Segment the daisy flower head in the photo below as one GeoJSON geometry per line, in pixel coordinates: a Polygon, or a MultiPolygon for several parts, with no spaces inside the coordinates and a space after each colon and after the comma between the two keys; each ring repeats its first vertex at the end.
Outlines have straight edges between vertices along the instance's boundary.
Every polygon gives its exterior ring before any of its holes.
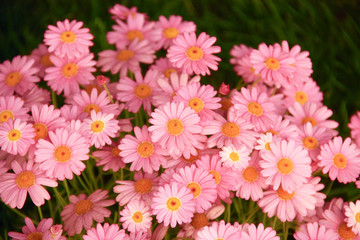
{"type": "Polygon", "coordinates": [[[242,239],[240,231],[238,231],[238,228],[228,223],[226,223],[226,225],[224,220],[219,221],[221,222],[214,221],[211,226],[206,226],[197,232],[197,236],[194,238],[197,240],[215,240],[219,239],[234,240],[242,239]]]}
{"type": "Polygon", "coordinates": [[[84,240],[103,240],[107,239],[116,240],[126,240],[128,239],[128,235],[126,234],[124,229],[119,230],[119,226],[118,224],[114,224],[104,223],[103,226],[99,223],[97,223],[96,228],[92,228],[87,230],[86,234],[82,236],[84,240]]]}
{"type": "Polygon", "coordinates": [[[95,66],[96,62],[93,60],[94,56],[93,52],[88,54],[84,54],[76,58],[61,57],[54,55],[50,57],[50,58],[54,65],[53,67],[50,67],[45,70],[46,74],[45,73],[44,79],[53,91],[56,91],[57,94],[64,92],[64,95],[67,96],[80,92],[80,85],[85,85],[89,84],[90,80],[96,79],[92,73],[96,71],[95,66]]]}
{"type": "Polygon", "coordinates": [[[116,202],[111,199],[105,199],[108,198],[108,191],[106,190],[99,189],[94,192],[88,196],[81,194],[77,196],[73,195],[69,196],[70,203],[64,207],[61,213],[61,217],[64,222],[64,229],[70,237],[80,233],[84,227],[86,231],[91,228],[93,221],[100,223],[104,222],[104,218],[111,216],[111,211],[105,208],[112,205],[116,202]]]}
{"type": "Polygon", "coordinates": [[[103,171],[107,171],[111,170],[115,172],[119,171],[120,168],[124,168],[126,165],[123,160],[123,159],[120,155],[121,150],[118,148],[118,144],[114,143],[113,144],[104,146],[101,150],[97,150],[91,153],[96,159],[96,166],[103,166],[103,171]]]}
{"type": "Polygon", "coordinates": [[[207,171],[197,167],[193,165],[181,168],[172,176],[173,180],[181,185],[186,186],[190,191],[193,195],[195,202],[195,208],[196,212],[200,213],[204,213],[206,210],[210,208],[212,203],[214,203],[217,197],[216,185],[216,181],[207,171]]]}
{"type": "Polygon", "coordinates": [[[350,119],[350,123],[349,121],[348,126],[349,127],[351,136],[359,147],[360,145],[360,111],[356,112],[358,113],[352,115],[350,119]]]}
{"type": "Polygon", "coordinates": [[[200,135],[202,128],[199,124],[200,118],[196,112],[189,107],[187,107],[181,102],[178,103],[174,102],[169,102],[155,109],[155,110],[151,115],[149,121],[152,125],[148,128],[151,133],[151,137],[152,141],[160,144],[162,148],[167,149],[169,153],[171,153],[176,156],[180,156],[182,153],[186,157],[190,157],[190,154],[196,155],[196,148],[202,148],[205,135],[200,135]]]}
{"type": "Polygon", "coordinates": [[[173,101],[178,102],[182,102],[193,109],[198,113],[201,120],[200,124],[204,123],[204,125],[208,121],[213,119],[215,114],[214,110],[219,109],[221,106],[220,102],[222,98],[215,97],[217,93],[211,85],[201,85],[199,81],[194,83],[191,83],[186,86],[180,88],[176,91],[176,95],[173,97],[173,101]]]}
{"type": "Polygon", "coordinates": [[[24,102],[24,107],[30,108],[34,105],[37,105],[50,104],[51,100],[50,95],[50,91],[47,90],[39,87],[36,85],[31,89],[26,91],[26,92],[22,94],[22,97],[21,97],[24,102]]]}
{"type": "Polygon", "coordinates": [[[262,169],[261,173],[266,179],[266,183],[270,185],[272,183],[274,190],[278,190],[280,185],[284,191],[293,192],[297,188],[308,181],[307,178],[311,176],[311,165],[310,167],[311,160],[309,156],[307,151],[301,145],[297,145],[293,140],[288,141],[286,140],[282,140],[270,144],[271,151],[264,152],[261,157],[263,158],[259,162],[262,169]]]}
{"type": "Polygon", "coordinates": [[[154,69],[159,71],[165,78],[169,79],[172,73],[175,72],[179,74],[181,73],[181,69],[176,67],[170,62],[168,58],[164,57],[160,58],[158,58],[155,62],[155,63],[150,66],[149,69],[154,69]]]}
{"type": "Polygon", "coordinates": [[[127,8],[126,6],[119,4],[115,4],[114,6],[109,9],[109,13],[113,15],[112,18],[113,19],[117,19],[126,20],[129,15],[134,16],[137,14],[141,14],[142,13],[138,13],[137,7],[133,6],[135,7],[127,8]]]}
{"type": "Polygon", "coordinates": [[[145,202],[141,200],[135,200],[130,202],[129,202],[121,212],[120,210],[120,216],[121,216],[119,221],[122,222],[122,227],[127,230],[131,233],[147,232],[151,227],[152,221],[151,210],[149,206],[145,204],[145,202]]]}
{"type": "Polygon", "coordinates": [[[24,206],[28,193],[32,201],[36,206],[40,206],[45,204],[45,200],[50,200],[50,195],[43,186],[55,187],[59,186],[56,181],[46,176],[43,171],[39,169],[39,165],[30,160],[29,162],[24,161],[21,165],[19,162],[15,161],[12,162],[11,167],[14,173],[4,173],[0,179],[0,195],[2,200],[12,208],[16,208],[20,209],[24,206]]]}
{"type": "Polygon", "coordinates": [[[112,142],[111,138],[117,137],[116,136],[120,128],[116,119],[114,119],[114,114],[109,113],[98,112],[97,114],[95,110],[92,110],[89,118],[84,119],[84,123],[88,125],[88,131],[91,135],[90,140],[90,145],[94,145],[96,148],[100,148],[104,146],[106,144],[110,145],[112,142]]]}
{"type": "Polygon", "coordinates": [[[172,44],[169,48],[167,52],[167,56],[169,59],[176,67],[181,68],[184,73],[191,75],[193,74],[210,75],[210,71],[209,68],[216,71],[218,68],[218,63],[222,59],[212,54],[219,53],[222,49],[218,46],[213,46],[216,40],[216,37],[211,37],[204,32],[202,32],[197,38],[195,32],[185,32],[174,39],[172,44]]]}
{"type": "Polygon", "coordinates": [[[266,127],[271,127],[275,124],[274,120],[277,118],[277,114],[275,114],[275,106],[270,100],[266,93],[262,92],[258,92],[257,88],[248,89],[242,86],[241,92],[236,92],[232,98],[233,107],[236,112],[238,116],[253,124],[254,124],[256,130],[261,130],[265,131],[266,127]]]}
{"type": "Polygon", "coordinates": [[[53,219],[51,218],[45,218],[40,221],[37,227],[36,228],[34,224],[32,221],[29,217],[25,217],[25,226],[22,227],[22,233],[14,232],[9,232],[8,234],[12,239],[17,240],[22,240],[26,239],[33,240],[42,239],[45,234],[51,227],[53,223],[53,219]]]}
{"type": "Polygon", "coordinates": [[[35,76],[39,69],[34,67],[33,66],[35,60],[26,56],[17,56],[12,59],[12,61],[6,60],[0,65],[0,96],[8,96],[13,95],[14,92],[21,95],[27,91],[35,87],[36,85],[35,83],[40,81],[40,77],[35,76]]]}
{"type": "Polygon", "coordinates": [[[300,229],[296,230],[293,236],[296,240],[338,240],[339,238],[337,233],[332,229],[328,229],[325,225],[321,225],[317,222],[311,222],[309,223],[304,223],[300,225],[300,229]]]}
{"type": "Polygon", "coordinates": [[[263,224],[261,223],[257,226],[254,224],[250,224],[246,230],[241,231],[241,239],[246,240],[280,240],[280,237],[276,236],[276,232],[273,228],[269,227],[265,228],[263,224]]]}
{"type": "Polygon", "coordinates": [[[270,145],[271,143],[276,141],[280,139],[277,135],[274,135],[270,132],[265,132],[267,133],[260,134],[259,138],[257,141],[258,145],[256,145],[254,149],[258,150],[262,153],[267,151],[271,151],[270,145]]]}
{"type": "Polygon", "coordinates": [[[48,47],[48,51],[60,57],[66,56],[70,58],[75,56],[77,58],[84,54],[89,53],[89,47],[93,45],[91,40],[95,37],[90,33],[88,28],[82,28],[84,22],[73,20],[70,22],[67,18],[62,22],[57,20],[56,26],[49,25],[44,35],[44,42],[48,47]]]}
{"type": "Polygon", "coordinates": [[[152,205],[153,213],[156,217],[157,221],[160,223],[164,222],[165,227],[169,225],[173,228],[175,228],[177,224],[187,223],[191,222],[195,209],[195,202],[193,198],[194,195],[191,193],[187,187],[179,185],[179,184],[174,182],[174,183],[164,185],[159,187],[155,193],[152,199],[152,205]]]}
{"type": "Polygon", "coordinates": [[[278,87],[282,86],[288,82],[288,78],[292,78],[296,68],[292,65],[295,63],[295,59],[289,55],[289,53],[284,52],[279,45],[272,45],[268,46],[264,43],[261,43],[258,48],[253,50],[250,55],[250,61],[253,66],[255,74],[260,74],[261,77],[267,85],[271,86],[276,85],[274,86],[278,87]]]}
{"type": "Polygon", "coordinates": [[[158,44],[157,48],[160,49],[162,46],[165,50],[166,49],[170,46],[171,46],[173,40],[180,34],[181,34],[185,32],[195,32],[196,30],[196,25],[192,22],[187,21],[183,21],[181,16],[170,15],[168,19],[164,16],[159,16],[158,22],[156,23],[155,28],[159,28],[162,30],[162,34],[161,38],[158,42],[158,44]]]}
{"type": "Polygon", "coordinates": [[[268,127],[264,132],[264,134],[270,133],[275,137],[279,138],[280,139],[284,139],[288,140],[293,139],[293,140],[297,138],[299,134],[298,131],[298,127],[287,119],[285,119],[281,116],[279,116],[275,119],[275,123],[273,127],[268,127]]]}
{"type": "Polygon", "coordinates": [[[65,119],[66,122],[69,122],[73,120],[82,120],[89,116],[89,114],[88,113],[83,111],[79,106],[75,105],[66,104],[60,108],[61,116],[61,117],[65,119]]]}
{"type": "Polygon", "coordinates": [[[0,146],[2,150],[14,155],[19,154],[24,157],[28,151],[30,146],[35,143],[34,137],[36,135],[32,126],[33,125],[26,122],[23,122],[19,119],[15,119],[14,121],[10,118],[7,122],[3,122],[0,126],[0,146]]]}
{"type": "Polygon", "coordinates": [[[120,155],[125,163],[132,163],[130,167],[130,171],[138,171],[142,168],[144,172],[152,173],[154,171],[159,171],[161,165],[164,165],[168,160],[163,156],[168,155],[166,150],[162,149],[160,145],[151,141],[151,133],[149,133],[148,128],[145,124],[142,128],[134,127],[135,137],[131,135],[126,135],[122,140],[118,147],[120,151],[120,155]]]}
{"type": "Polygon", "coordinates": [[[53,64],[50,59],[50,54],[46,45],[44,44],[39,44],[38,47],[31,52],[30,58],[32,58],[35,60],[34,65],[36,67],[40,70],[39,71],[37,74],[39,77],[43,78],[45,74],[45,69],[49,67],[53,66],[53,64]]]}
{"type": "Polygon", "coordinates": [[[29,118],[28,112],[29,110],[28,108],[23,106],[24,102],[21,98],[13,96],[0,96],[0,124],[4,122],[6,122],[11,118],[12,120],[19,119],[23,121],[27,121],[29,118]]]}
{"type": "Polygon", "coordinates": [[[44,170],[47,176],[59,179],[60,180],[69,179],[73,179],[73,174],[80,175],[86,166],[82,161],[90,159],[88,155],[89,151],[87,140],[78,133],[76,132],[71,132],[65,128],[59,128],[54,131],[49,131],[49,140],[39,139],[36,145],[35,157],[35,161],[40,163],[40,169],[44,170]]]}
{"type": "Polygon", "coordinates": [[[333,182],[336,178],[339,182],[344,183],[355,182],[360,172],[360,151],[355,144],[353,144],[350,138],[347,138],[343,141],[342,137],[338,136],[320,147],[320,153],[318,156],[318,164],[324,174],[329,173],[329,177],[333,182]]]}
{"type": "Polygon", "coordinates": [[[345,220],[347,223],[347,227],[351,227],[353,232],[357,234],[359,234],[360,232],[360,200],[357,200],[355,204],[353,202],[349,202],[349,206],[345,205],[344,207],[345,213],[345,220]]]}
{"type": "Polygon", "coordinates": [[[243,44],[238,44],[240,45],[234,45],[230,51],[230,55],[233,57],[230,59],[230,63],[234,65],[238,62],[238,60],[244,57],[245,56],[250,54],[253,49],[253,48],[247,46],[243,44]]]}
{"type": "Polygon", "coordinates": [[[248,165],[250,158],[250,156],[249,156],[251,152],[249,148],[245,146],[241,146],[240,148],[236,148],[231,144],[229,145],[225,145],[219,153],[219,155],[224,166],[233,168],[239,170],[245,169],[248,165]]]}

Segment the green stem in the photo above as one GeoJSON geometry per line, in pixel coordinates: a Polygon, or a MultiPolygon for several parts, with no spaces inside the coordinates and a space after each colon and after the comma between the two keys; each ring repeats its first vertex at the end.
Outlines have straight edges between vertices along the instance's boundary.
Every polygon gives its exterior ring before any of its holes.
{"type": "Polygon", "coordinates": [[[226,209],[226,219],[225,220],[226,222],[230,222],[231,214],[231,204],[227,204],[226,209]]]}
{"type": "Polygon", "coordinates": [[[55,196],[57,200],[60,204],[62,208],[66,205],[66,203],[62,196],[61,195],[58,191],[57,188],[53,188],[55,195],[55,196]]]}
{"type": "Polygon", "coordinates": [[[263,218],[262,222],[265,227],[266,225],[266,213],[263,213],[263,218]]]}
{"type": "Polygon", "coordinates": [[[102,85],[104,86],[104,88],[108,95],[109,99],[111,102],[112,103],[114,104],[114,100],[113,99],[108,88],[107,88],[106,84],[102,85]]]}
{"type": "Polygon", "coordinates": [[[55,92],[53,91],[51,91],[52,102],[54,106],[54,108],[57,108],[57,96],[55,92]]]}
{"type": "Polygon", "coordinates": [[[80,176],[76,175],[77,176],[77,180],[79,181],[81,185],[89,195],[91,192],[83,181],[80,176]]]}
{"type": "Polygon", "coordinates": [[[39,211],[40,220],[43,220],[43,216],[42,211],[40,206],[38,206],[38,213],[39,211]]]}
{"type": "Polygon", "coordinates": [[[334,183],[334,181],[331,181],[325,192],[325,193],[327,197],[334,183]]]}
{"type": "Polygon", "coordinates": [[[251,212],[251,213],[243,223],[248,223],[248,222],[256,213],[260,208],[258,206],[255,208],[256,209],[251,212]]]}
{"type": "Polygon", "coordinates": [[[284,235],[283,239],[286,240],[287,240],[288,234],[288,222],[287,221],[283,223],[283,229],[284,235]]]}
{"type": "Polygon", "coordinates": [[[64,184],[64,185],[67,195],[68,199],[70,197],[70,193],[69,188],[67,182],[67,181],[65,178],[63,182],[64,184]]]}
{"type": "Polygon", "coordinates": [[[49,209],[51,218],[54,219],[54,212],[51,200],[47,201],[49,205],[49,209]]]}
{"type": "Polygon", "coordinates": [[[277,218],[277,216],[275,216],[273,222],[272,228],[275,229],[277,218]]]}

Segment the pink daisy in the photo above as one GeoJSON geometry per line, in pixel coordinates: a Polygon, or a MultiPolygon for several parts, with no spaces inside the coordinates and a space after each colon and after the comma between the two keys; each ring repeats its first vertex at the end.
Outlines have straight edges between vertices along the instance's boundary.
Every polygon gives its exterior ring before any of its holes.
{"type": "Polygon", "coordinates": [[[150,66],[149,69],[157,70],[166,78],[170,79],[171,73],[175,72],[179,74],[181,73],[181,69],[176,67],[170,62],[168,58],[164,57],[160,58],[158,58],[155,62],[155,63],[150,66]]]}
{"type": "Polygon", "coordinates": [[[322,225],[321,224],[320,226],[318,222],[315,222],[311,223],[305,223],[301,224],[300,229],[296,230],[296,231],[293,236],[296,240],[339,240],[338,235],[334,230],[326,228],[326,226],[322,225]]]}
{"type": "Polygon", "coordinates": [[[100,112],[96,113],[95,110],[92,110],[89,118],[84,119],[84,123],[88,126],[88,131],[91,135],[90,140],[90,145],[94,145],[96,148],[100,148],[104,146],[106,144],[110,145],[112,142],[111,138],[115,138],[117,134],[120,129],[118,122],[114,117],[114,114],[100,112]]]}
{"type": "Polygon", "coordinates": [[[26,225],[22,227],[22,232],[24,233],[13,232],[9,232],[8,234],[12,239],[17,240],[32,240],[43,239],[43,237],[47,231],[49,231],[50,228],[53,223],[53,219],[51,218],[46,218],[42,219],[36,228],[32,221],[29,217],[25,217],[25,223],[26,225]]]}
{"type": "Polygon", "coordinates": [[[232,57],[229,62],[234,65],[237,64],[238,60],[244,57],[245,56],[250,54],[253,49],[253,48],[247,46],[243,44],[238,44],[240,45],[234,45],[230,51],[230,54],[232,57]]]}
{"type": "Polygon", "coordinates": [[[347,227],[351,227],[353,232],[357,234],[359,234],[360,232],[360,200],[357,200],[355,204],[353,202],[349,202],[349,206],[345,205],[344,207],[345,213],[345,220],[347,223],[347,227]]]}
{"type": "Polygon", "coordinates": [[[104,223],[104,227],[99,223],[97,223],[96,228],[92,228],[87,230],[86,234],[82,236],[84,240],[103,240],[107,239],[116,240],[127,240],[128,236],[123,229],[119,230],[119,225],[115,224],[104,223]]]}
{"type": "Polygon", "coordinates": [[[178,68],[182,68],[183,72],[187,73],[190,75],[194,73],[204,75],[210,75],[209,68],[216,71],[218,68],[218,62],[222,60],[213,53],[219,53],[222,49],[218,46],[211,46],[216,42],[216,37],[211,37],[204,32],[201,33],[197,39],[195,32],[185,32],[173,40],[173,43],[168,50],[167,56],[172,63],[178,68]]]}
{"type": "Polygon", "coordinates": [[[33,67],[35,60],[26,56],[15,56],[11,62],[7,60],[0,64],[0,96],[10,96],[15,92],[21,95],[27,91],[35,87],[36,85],[35,83],[40,81],[40,78],[34,75],[38,72],[38,68],[33,67]]]}
{"type": "Polygon", "coordinates": [[[236,66],[235,64],[234,69],[237,74],[238,75],[242,77],[245,83],[257,82],[261,81],[262,83],[261,79],[260,74],[255,74],[255,69],[254,69],[252,64],[251,63],[250,54],[248,54],[246,55],[237,61],[236,66]]]}
{"type": "Polygon", "coordinates": [[[279,138],[288,140],[297,138],[299,134],[298,132],[298,128],[292,123],[287,119],[285,119],[281,116],[279,116],[275,119],[275,123],[273,127],[267,127],[265,133],[270,133],[274,136],[278,137],[279,138]]]}
{"type": "Polygon", "coordinates": [[[111,71],[112,75],[120,72],[120,77],[126,77],[129,71],[134,73],[140,70],[140,63],[150,64],[154,61],[155,57],[155,52],[147,40],[138,40],[136,39],[127,45],[122,45],[118,47],[116,51],[112,50],[105,50],[99,53],[99,59],[97,63],[97,67],[101,67],[101,71],[104,72],[111,71]]]}
{"type": "Polygon", "coordinates": [[[104,222],[104,218],[111,216],[111,211],[105,208],[112,205],[116,202],[111,199],[106,199],[108,196],[108,191],[104,190],[98,189],[87,197],[84,193],[77,196],[73,195],[69,196],[70,203],[64,207],[61,213],[61,217],[64,222],[64,229],[68,234],[70,236],[81,233],[83,227],[86,231],[91,228],[93,221],[101,223],[104,222]]]}
{"type": "Polygon", "coordinates": [[[30,58],[32,58],[35,60],[34,65],[35,68],[36,66],[39,70],[40,71],[36,74],[40,77],[43,78],[45,74],[45,69],[49,67],[53,66],[53,64],[50,59],[51,54],[49,52],[47,46],[43,44],[39,44],[38,47],[31,52],[30,58]]]}
{"type": "Polygon", "coordinates": [[[193,109],[198,113],[201,120],[200,124],[204,123],[205,126],[206,122],[213,119],[215,114],[216,114],[213,110],[219,109],[221,106],[220,102],[221,98],[215,97],[217,93],[211,85],[202,85],[198,82],[196,82],[180,88],[176,92],[176,94],[173,99],[176,102],[182,102],[193,109]]]}
{"type": "Polygon", "coordinates": [[[241,231],[241,239],[244,240],[280,240],[280,237],[276,236],[276,232],[273,228],[269,227],[265,228],[263,224],[261,223],[257,226],[254,224],[250,224],[250,226],[245,230],[241,231]]]}
{"type": "Polygon", "coordinates": [[[283,85],[288,82],[287,79],[292,78],[296,68],[292,65],[295,63],[295,58],[291,57],[288,53],[284,52],[279,45],[273,45],[268,46],[264,43],[261,43],[258,48],[253,50],[250,55],[250,60],[255,70],[254,74],[260,74],[261,77],[267,85],[279,87],[283,85]]]}
{"type": "Polygon", "coordinates": [[[72,120],[82,120],[89,116],[90,115],[86,112],[82,111],[83,110],[79,107],[75,105],[65,105],[60,108],[61,113],[61,117],[62,117],[68,122],[72,120]]]}
{"type": "Polygon", "coordinates": [[[215,146],[219,148],[232,144],[236,148],[240,148],[242,145],[246,145],[251,150],[256,142],[256,137],[259,135],[253,129],[253,125],[249,122],[235,114],[235,111],[229,111],[227,115],[227,120],[218,114],[214,116],[215,119],[208,122],[206,126],[203,127],[202,134],[207,135],[211,135],[207,142],[208,147],[211,148],[215,146]]]}
{"type": "Polygon", "coordinates": [[[352,115],[350,119],[350,123],[349,121],[348,126],[349,127],[351,136],[355,141],[358,146],[360,146],[360,111],[356,112],[358,113],[352,115]]]}
{"type": "Polygon", "coordinates": [[[125,163],[132,163],[130,167],[130,171],[138,171],[142,168],[144,172],[152,173],[154,171],[159,171],[161,165],[165,164],[167,160],[163,155],[168,155],[167,151],[161,148],[160,145],[151,141],[151,133],[149,133],[146,124],[142,128],[134,127],[135,137],[131,135],[127,135],[122,139],[121,144],[117,147],[121,150],[120,155],[125,163]]]}
{"type": "Polygon", "coordinates": [[[0,96],[0,124],[4,122],[6,122],[11,118],[12,120],[19,119],[22,121],[26,121],[30,118],[28,114],[29,110],[28,108],[23,106],[24,102],[21,98],[13,96],[0,96]]]}
{"type": "Polygon", "coordinates": [[[273,142],[280,140],[280,139],[277,135],[273,135],[271,132],[266,132],[266,134],[260,134],[259,138],[257,141],[258,145],[256,145],[254,149],[259,150],[262,155],[263,152],[270,151],[271,151],[270,144],[273,142]]]}
{"type": "Polygon", "coordinates": [[[109,13],[113,15],[112,18],[113,19],[123,19],[121,20],[127,19],[127,18],[129,15],[134,16],[137,14],[142,14],[137,12],[137,7],[134,6],[130,8],[127,8],[126,6],[118,4],[115,4],[114,6],[109,9],[109,13]]]}
{"type": "Polygon", "coordinates": [[[127,77],[121,78],[117,86],[116,87],[118,91],[117,94],[117,98],[119,101],[126,102],[125,106],[130,112],[137,113],[142,105],[144,109],[150,115],[152,111],[151,106],[152,101],[152,97],[158,93],[156,82],[160,76],[158,70],[148,70],[143,78],[142,73],[139,71],[135,73],[135,81],[127,77]]]}
{"type": "Polygon", "coordinates": [[[324,174],[329,173],[330,179],[334,181],[336,179],[340,182],[344,183],[355,182],[360,172],[360,151],[355,144],[352,143],[350,138],[347,138],[343,141],[342,137],[339,136],[334,138],[326,144],[322,145],[320,148],[320,153],[318,156],[319,161],[318,165],[323,168],[322,171],[324,174]]]}
{"type": "Polygon", "coordinates": [[[322,105],[323,95],[323,94],[320,90],[320,88],[313,79],[309,78],[308,80],[299,82],[300,83],[293,84],[289,84],[285,85],[282,92],[284,93],[285,97],[285,103],[287,107],[288,107],[292,106],[296,101],[302,105],[306,103],[306,102],[310,102],[318,104],[320,106],[322,105]]]}
{"type": "Polygon", "coordinates": [[[195,202],[192,194],[187,187],[179,185],[179,184],[174,182],[174,183],[164,185],[159,187],[155,193],[152,199],[152,205],[153,213],[156,217],[157,221],[160,223],[164,222],[165,227],[169,225],[174,229],[178,223],[179,224],[191,222],[191,218],[193,217],[195,209],[195,202]]]}
{"type": "Polygon", "coordinates": [[[226,225],[224,220],[219,221],[221,222],[214,221],[211,226],[206,226],[197,232],[197,236],[194,238],[197,240],[216,240],[220,239],[233,240],[237,240],[241,239],[241,234],[235,226],[231,225],[231,223],[226,223],[226,225]]]}
{"type": "Polygon", "coordinates": [[[48,47],[49,52],[54,52],[54,54],[60,57],[64,57],[65,55],[70,58],[73,57],[79,58],[83,53],[89,53],[89,47],[94,44],[90,41],[93,39],[93,35],[90,33],[88,28],[80,28],[83,26],[83,22],[74,20],[70,22],[67,18],[62,22],[57,20],[57,26],[49,25],[44,35],[44,42],[48,47]]]}
{"type": "Polygon", "coordinates": [[[224,166],[229,167],[231,167],[237,170],[241,170],[247,167],[250,159],[250,156],[249,156],[251,152],[249,148],[245,146],[241,146],[240,148],[236,148],[232,145],[231,144],[229,145],[225,145],[219,153],[219,155],[224,166]]]}
{"type": "Polygon", "coordinates": [[[281,140],[270,144],[271,151],[264,152],[264,154],[262,154],[262,158],[259,162],[262,169],[261,173],[266,179],[266,184],[273,184],[274,190],[277,190],[281,185],[284,191],[292,192],[303,184],[307,182],[307,178],[311,176],[311,165],[310,167],[311,160],[308,155],[308,152],[301,145],[297,145],[294,141],[281,140]]]}
{"type": "Polygon", "coordinates": [[[22,156],[25,156],[31,144],[35,143],[34,137],[36,135],[32,126],[33,125],[23,122],[19,119],[15,119],[14,121],[10,118],[7,122],[3,122],[0,126],[0,146],[2,150],[14,155],[19,154],[22,156]]]}
{"type": "Polygon", "coordinates": [[[50,95],[50,91],[49,91],[45,89],[34,86],[35,87],[31,89],[26,91],[21,97],[24,102],[24,107],[31,108],[31,106],[36,105],[50,104],[51,100],[50,95]]]}
{"type": "Polygon", "coordinates": [[[152,141],[158,143],[170,153],[179,157],[182,153],[187,158],[191,154],[196,155],[196,148],[202,148],[202,143],[205,136],[200,135],[202,128],[199,124],[200,118],[194,110],[189,107],[187,107],[181,102],[177,103],[173,102],[169,102],[157,108],[151,115],[149,121],[152,125],[148,129],[152,133],[151,137],[152,141]]]}
{"type": "Polygon", "coordinates": [[[54,67],[50,67],[45,70],[46,74],[45,73],[44,79],[53,91],[59,94],[63,91],[65,96],[80,92],[80,85],[85,85],[89,84],[89,81],[95,79],[94,75],[91,73],[96,71],[95,66],[96,62],[93,60],[94,54],[90,53],[90,54],[83,55],[77,58],[59,57],[55,55],[51,56],[50,58],[54,65],[54,67]]]}
{"type": "Polygon", "coordinates": [[[107,171],[111,170],[114,172],[118,172],[120,168],[124,168],[126,164],[124,163],[123,159],[120,155],[120,149],[118,148],[118,144],[114,144],[114,143],[109,146],[104,146],[101,150],[97,150],[93,152],[92,151],[92,156],[94,156],[96,161],[96,166],[103,166],[103,171],[107,171]]]}
{"type": "Polygon", "coordinates": [[[59,128],[54,131],[49,131],[49,137],[50,141],[42,139],[40,139],[36,145],[35,157],[35,161],[40,163],[40,169],[44,170],[47,176],[56,178],[60,180],[69,179],[73,179],[73,174],[80,175],[86,166],[82,161],[90,159],[88,155],[89,151],[88,145],[85,138],[76,132],[70,132],[64,128],[59,128]]]}
{"type": "Polygon", "coordinates": [[[120,216],[121,216],[119,221],[122,222],[122,227],[127,230],[131,233],[147,232],[151,227],[152,221],[151,210],[149,206],[144,203],[146,202],[139,200],[135,200],[130,202],[129,202],[121,212],[120,210],[120,216]]]}
{"type": "Polygon", "coordinates": [[[196,25],[192,22],[187,21],[183,21],[181,16],[170,15],[168,19],[164,16],[159,16],[159,19],[155,26],[155,28],[157,28],[161,29],[162,33],[161,39],[158,41],[158,45],[157,47],[159,50],[162,46],[165,50],[166,49],[171,45],[173,40],[180,34],[181,34],[185,32],[195,32],[196,30],[196,25]]]}
{"type": "Polygon", "coordinates": [[[277,114],[274,113],[275,107],[273,103],[269,99],[266,93],[262,92],[258,92],[256,88],[253,88],[250,90],[244,87],[241,88],[241,93],[235,93],[232,99],[232,103],[234,104],[234,109],[239,117],[241,117],[255,126],[255,129],[265,131],[266,128],[274,126],[275,122],[274,120],[277,118],[277,114]]]}
{"type": "Polygon", "coordinates": [[[193,197],[195,201],[195,211],[199,213],[203,213],[204,212],[211,207],[211,204],[214,203],[217,197],[216,182],[212,175],[210,175],[207,171],[192,165],[191,167],[187,166],[183,168],[178,169],[176,173],[172,176],[173,180],[181,185],[185,186],[189,189],[192,194],[193,192],[193,197]]]}

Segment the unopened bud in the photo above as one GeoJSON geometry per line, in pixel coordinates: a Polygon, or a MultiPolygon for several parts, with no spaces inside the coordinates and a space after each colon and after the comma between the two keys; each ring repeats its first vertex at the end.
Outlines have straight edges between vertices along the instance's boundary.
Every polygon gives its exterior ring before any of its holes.
{"type": "Polygon", "coordinates": [[[230,87],[231,86],[227,85],[223,82],[220,87],[219,89],[219,93],[223,95],[227,95],[230,91],[230,87]]]}
{"type": "Polygon", "coordinates": [[[106,83],[107,79],[108,78],[103,75],[98,75],[96,78],[99,85],[104,85],[106,83]]]}

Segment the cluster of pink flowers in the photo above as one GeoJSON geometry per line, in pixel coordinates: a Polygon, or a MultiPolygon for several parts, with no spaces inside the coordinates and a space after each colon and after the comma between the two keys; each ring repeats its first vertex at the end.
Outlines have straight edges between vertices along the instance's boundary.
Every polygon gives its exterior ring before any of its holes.
{"type": "Polygon", "coordinates": [[[46,187],[68,186],[75,174],[80,181],[85,170],[92,162],[104,172],[114,172],[111,186],[106,189],[95,189],[92,193],[72,192],[59,213],[64,224],[54,224],[53,218],[44,218],[36,228],[30,218],[26,218],[22,233],[8,232],[13,239],[65,239],[81,233],[84,240],[117,239],[146,240],[163,238],[171,227],[177,229],[176,237],[203,240],[219,239],[280,240],[276,230],[262,223],[227,222],[219,219],[225,210],[225,203],[229,207],[240,199],[254,201],[268,218],[276,217],[282,222],[297,222],[299,226],[293,235],[295,239],[360,239],[360,201],[347,202],[340,198],[326,199],[320,175],[343,184],[354,182],[360,189],[360,112],[353,116],[349,125],[351,137],[343,139],[336,130],[338,123],[330,118],[333,112],[322,104],[323,95],[312,76],[312,64],[308,54],[297,45],[291,48],[286,41],[267,46],[264,42],[255,49],[244,45],[234,46],[230,53],[235,72],[245,81],[240,89],[231,89],[224,82],[217,92],[212,85],[201,83],[201,78],[218,69],[220,47],[214,45],[217,39],[204,33],[196,34],[196,25],[177,16],[160,16],[157,21],[150,21],[146,14],[138,12],[136,7],[130,8],[117,4],[109,10],[116,23],[106,37],[109,44],[114,44],[115,50],[105,50],[99,53],[96,61],[91,50],[93,36],[83,23],[75,20],[58,21],[56,26],[50,25],[44,35],[44,42],[28,56],[20,56],[0,64],[0,191],[1,200],[12,208],[22,209],[29,193],[32,202],[39,207],[52,197],[46,187]],[[116,76],[112,81],[104,76],[93,76],[97,68],[116,76]],[[113,213],[108,208],[116,203],[119,207],[114,223],[108,221],[113,213]],[[44,80],[52,92],[52,103],[49,91],[36,85],[44,80]],[[56,102],[56,94],[64,97],[65,104],[59,108],[56,102]],[[124,169],[128,174],[129,178],[122,179],[124,169]],[[157,59],[157,53],[167,56],[157,59]],[[147,118],[145,125],[139,118],[147,118]]]}

